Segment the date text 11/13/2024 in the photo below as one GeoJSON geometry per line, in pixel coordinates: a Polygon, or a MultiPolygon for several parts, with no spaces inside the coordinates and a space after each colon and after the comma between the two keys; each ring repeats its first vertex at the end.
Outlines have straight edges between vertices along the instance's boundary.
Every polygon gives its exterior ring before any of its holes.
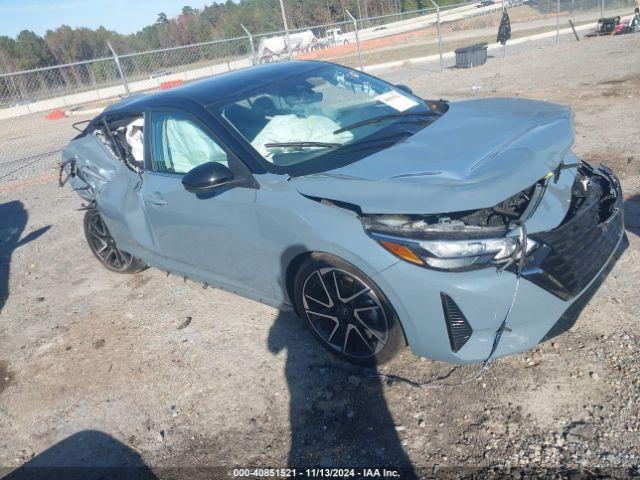
{"type": "Polygon", "coordinates": [[[285,468],[257,468],[253,469],[233,469],[233,477],[272,478],[272,477],[297,478],[347,478],[351,477],[366,478],[400,478],[402,474],[397,470],[382,468],[362,468],[358,469],[350,468],[309,468],[305,469],[285,468]]]}

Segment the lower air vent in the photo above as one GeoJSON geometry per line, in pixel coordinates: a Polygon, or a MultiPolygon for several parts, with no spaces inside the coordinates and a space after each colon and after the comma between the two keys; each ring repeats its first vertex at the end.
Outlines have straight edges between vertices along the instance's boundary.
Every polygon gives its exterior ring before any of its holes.
{"type": "Polygon", "coordinates": [[[461,349],[471,336],[473,330],[458,306],[451,297],[441,291],[440,295],[451,348],[454,353],[461,349]]]}

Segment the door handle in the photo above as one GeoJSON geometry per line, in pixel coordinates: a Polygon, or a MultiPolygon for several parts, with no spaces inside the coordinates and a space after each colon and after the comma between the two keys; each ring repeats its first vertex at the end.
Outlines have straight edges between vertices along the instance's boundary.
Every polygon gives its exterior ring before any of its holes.
{"type": "Polygon", "coordinates": [[[156,193],[146,196],[147,201],[151,204],[157,206],[163,206],[168,204],[168,203],[160,194],[156,192],[156,193]]]}

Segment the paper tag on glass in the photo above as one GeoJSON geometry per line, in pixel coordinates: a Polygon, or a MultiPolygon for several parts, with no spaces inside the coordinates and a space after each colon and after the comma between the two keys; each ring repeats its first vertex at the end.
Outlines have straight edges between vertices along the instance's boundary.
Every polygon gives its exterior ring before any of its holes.
{"type": "Polygon", "coordinates": [[[403,95],[396,91],[389,91],[389,92],[379,95],[375,97],[378,101],[382,102],[400,112],[407,110],[419,104],[410,98],[403,95]]]}

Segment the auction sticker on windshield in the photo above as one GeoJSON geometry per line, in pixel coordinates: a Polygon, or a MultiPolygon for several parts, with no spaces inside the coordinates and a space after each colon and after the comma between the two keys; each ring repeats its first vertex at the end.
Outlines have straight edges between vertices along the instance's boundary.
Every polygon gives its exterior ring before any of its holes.
{"type": "Polygon", "coordinates": [[[407,110],[419,104],[410,98],[403,95],[396,91],[390,91],[383,94],[376,96],[375,99],[382,102],[400,112],[407,110]]]}

